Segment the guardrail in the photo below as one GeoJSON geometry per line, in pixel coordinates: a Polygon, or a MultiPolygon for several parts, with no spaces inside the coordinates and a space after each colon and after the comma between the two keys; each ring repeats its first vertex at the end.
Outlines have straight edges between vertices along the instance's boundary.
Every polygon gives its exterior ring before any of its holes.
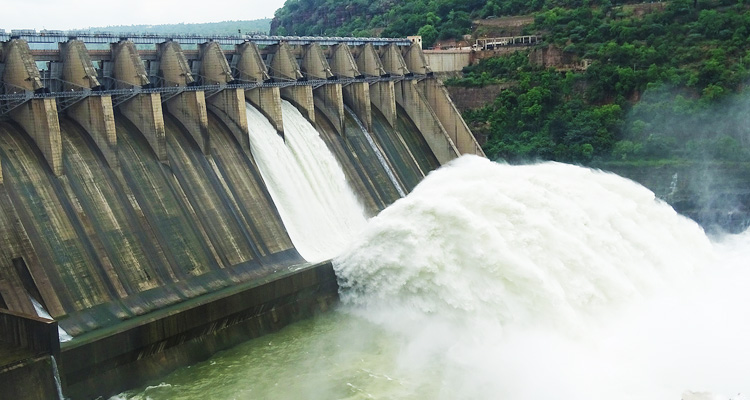
{"type": "MultiPolygon", "coordinates": [[[[264,87],[277,87],[281,88],[293,86],[311,86],[315,89],[327,84],[337,83],[345,86],[352,83],[365,82],[370,84],[378,82],[410,80],[421,80],[427,78],[427,75],[410,74],[401,76],[388,76],[353,78],[343,78],[323,80],[319,79],[307,80],[292,80],[265,82],[247,82],[212,85],[174,86],[146,87],[134,86],[128,88],[115,88],[95,90],[84,88],[77,90],[51,92],[42,90],[34,92],[15,88],[16,92],[9,94],[6,87],[6,94],[0,95],[0,116],[4,116],[17,107],[32,99],[55,98],[59,100],[58,112],[62,111],[71,105],[90,96],[113,96],[113,106],[116,106],[139,94],[158,93],[162,95],[163,102],[183,92],[198,91],[206,91],[206,98],[226,89],[252,89],[264,87]]],[[[115,84],[115,80],[109,79],[111,85],[115,84]]]]}
{"type": "Polygon", "coordinates": [[[22,39],[30,43],[54,43],[65,42],[70,39],[78,39],[85,43],[100,44],[114,43],[123,40],[129,40],[137,44],[156,44],[168,41],[176,41],[182,44],[198,44],[213,41],[223,45],[235,45],[250,41],[260,45],[271,45],[286,42],[295,45],[303,45],[313,43],[324,45],[333,45],[344,42],[348,45],[361,45],[369,43],[376,45],[388,45],[394,43],[398,45],[411,45],[411,40],[404,38],[325,37],[313,36],[297,36],[251,35],[197,35],[175,34],[155,34],[76,31],[37,30],[13,30],[9,32],[0,31],[0,41],[7,41],[11,39],[22,39]]]}

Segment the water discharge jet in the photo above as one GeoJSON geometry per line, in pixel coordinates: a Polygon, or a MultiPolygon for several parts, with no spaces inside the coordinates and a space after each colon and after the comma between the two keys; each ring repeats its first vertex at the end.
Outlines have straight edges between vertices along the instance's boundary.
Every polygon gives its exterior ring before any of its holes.
{"type": "MultiPolygon", "coordinates": [[[[643,187],[612,174],[556,163],[514,167],[466,156],[429,175],[413,192],[368,222],[363,235],[336,261],[344,305],[337,312],[288,328],[276,336],[263,338],[167,378],[166,385],[181,385],[179,389],[150,389],[147,396],[154,399],[175,397],[198,398],[213,379],[222,382],[215,398],[232,398],[242,393],[271,398],[485,399],[489,398],[532,399],[696,399],[736,399],[747,390],[747,361],[750,351],[745,339],[750,333],[750,321],[742,308],[750,296],[743,289],[749,272],[744,266],[750,244],[750,233],[710,241],[695,223],[679,215],[643,187]]],[[[124,395],[128,398],[146,398],[144,392],[124,395]]]]}
{"type": "Polygon", "coordinates": [[[303,257],[309,262],[322,261],[331,258],[340,252],[353,235],[364,225],[365,219],[362,208],[346,181],[343,171],[314,128],[293,105],[285,100],[282,104],[285,132],[285,139],[281,138],[268,120],[250,104],[246,104],[250,133],[251,148],[264,180],[284,222],[293,243],[303,257]]]}

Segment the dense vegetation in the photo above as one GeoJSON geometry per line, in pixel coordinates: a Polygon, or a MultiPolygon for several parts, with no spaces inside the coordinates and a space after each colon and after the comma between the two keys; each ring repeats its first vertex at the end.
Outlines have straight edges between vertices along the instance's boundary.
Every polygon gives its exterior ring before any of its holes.
{"type": "Polygon", "coordinates": [[[422,35],[426,45],[430,45],[437,39],[456,38],[471,32],[472,18],[479,18],[499,12],[493,5],[500,2],[493,0],[488,1],[478,0],[420,0],[406,1],[384,0],[288,0],[283,7],[276,12],[271,28],[272,32],[279,34],[344,36],[362,36],[403,37],[417,34],[422,35]]]}
{"type": "Polygon", "coordinates": [[[319,34],[342,36],[403,36],[419,33],[428,45],[435,40],[471,33],[473,18],[532,13],[535,21],[525,32],[543,34],[544,42],[534,50],[560,49],[567,60],[591,63],[586,69],[544,69],[529,61],[528,50],[521,49],[513,55],[488,59],[465,70],[463,78],[452,80],[448,84],[479,87],[497,83],[510,84],[491,105],[465,113],[465,118],[475,131],[488,137],[485,149],[489,157],[513,160],[544,159],[588,163],[593,161],[666,159],[675,160],[712,158],[728,161],[744,161],[749,159],[750,130],[748,112],[750,103],[743,94],[744,84],[750,76],[750,9],[744,0],[677,0],[638,7],[609,0],[488,0],[417,0],[398,2],[394,0],[351,1],[315,0],[290,0],[276,14],[271,29],[277,33],[306,35],[319,34]]]}
{"type": "Polygon", "coordinates": [[[98,32],[131,32],[159,34],[186,34],[209,35],[237,35],[239,30],[242,34],[263,33],[269,33],[270,27],[271,19],[267,19],[249,20],[226,21],[210,23],[191,23],[148,25],[124,25],[101,27],[90,28],[91,31],[98,32]]]}
{"type": "Polygon", "coordinates": [[[567,55],[591,60],[590,68],[580,72],[536,69],[521,51],[510,57],[492,58],[466,69],[465,77],[451,83],[470,86],[506,81],[518,83],[511,89],[503,92],[492,105],[466,113],[467,122],[484,125],[488,135],[486,150],[489,156],[511,159],[541,158],[585,163],[592,160],[675,159],[718,159],[732,161],[747,160],[750,129],[748,125],[748,102],[742,92],[743,84],[750,76],[745,64],[749,59],[750,10],[742,3],[674,0],[662,11],[636,17],[625,9],[602,4],[598,7],[556,8],[539,13],[531,30],[545,32],[546,43],[562,48],[567,55]]]}

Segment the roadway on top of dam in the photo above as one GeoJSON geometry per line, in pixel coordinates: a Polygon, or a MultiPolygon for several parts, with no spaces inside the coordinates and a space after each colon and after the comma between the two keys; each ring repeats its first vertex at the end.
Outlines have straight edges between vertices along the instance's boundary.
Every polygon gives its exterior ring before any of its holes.
{"type": "Polygon", "coordinates": [[[106,44],[125,40],[129,40],[136,44],[156,44],[168,41],[174,41],[184,44],[200,44],[213,41],[223,45],[235,45],[247,42],[253,42],[259,45],[272,45],[284,42],[294,45],[304,45],[314,43],[322,45],[332,45],[343,43],[352,46],[368,44],[379,45],[411,45],[411,40],[404,38],[381,38],[347,37],[288,36],[258,35],[201,35],[179,34],[157,34],[69,31],[47,30],[38,31],[34,30],[14,30],[7,32],[0,30],[0,42],[16,39],[22,39],[29,43],[55,43],[64,42],[70,39],[80,40],[87,44],[106,44]]]}

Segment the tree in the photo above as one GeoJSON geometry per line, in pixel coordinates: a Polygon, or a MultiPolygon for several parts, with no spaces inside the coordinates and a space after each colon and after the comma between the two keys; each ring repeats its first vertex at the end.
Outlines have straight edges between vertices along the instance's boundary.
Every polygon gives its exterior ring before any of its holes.
{"type": "Polygon", "coordinates": [[[422,37],[423,46],[428,47],[432,47],[437,39],[438,37],[438,32],[433,25],[428,24],[423,26],[419,29],[417,34],[422,37]]]}

